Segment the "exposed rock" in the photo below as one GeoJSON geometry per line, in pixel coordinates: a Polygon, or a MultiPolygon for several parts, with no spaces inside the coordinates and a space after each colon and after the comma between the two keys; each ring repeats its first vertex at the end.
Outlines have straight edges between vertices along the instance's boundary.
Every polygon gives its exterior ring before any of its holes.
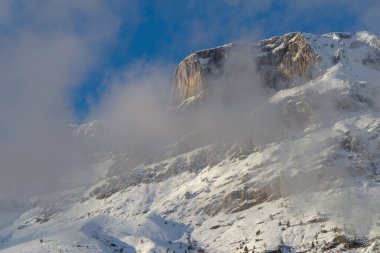
{"type": "Polygon", "coordinates": [[[308,101],[303,98],[291,100],[284,102],[284,106],[281,107],[282,112],[281,114],[284,122],[286,126],[293,128],[301,127],[303,128],[309,124],[310,124],[312,116],[313,116],[313,108],[310,101],[308,101]]]}
{"type": "Polygon", "coordinates": [[[108,179],[106,183],[93,189],[89,194],[89,197],[96,197],[96,199],[105,199],[109,197],[115,193],[122,190],[126,188],[126,184],[125,182],[126,180],[119,176],[119,177],[114,176],[114,177],[108,179]]]}
{"type": "Polygon", "coordinates": [[[206,90],[204,85],[206,85],[205,80],[209,77],[213,76],[221,72],[222,68],[223,59],[227,56],[227,52],[232,48],[234,44],[230,44],[228,45],[219,47],[211,49],[199,51],[192,54],[179,63],[174,75],[174,85],[172,90],[173,102],[174,104],[178,104],[186,99],[201,93],[206,90]]]}
{"type": "Polygon", "coordinates": [[[242,211],[261,204],[265,202],[268,202],[276,200],[287,195],[286,191],[283,189],[284,183],[281,178],[275,178],[275,179],[266,184],[260,188],[256,188],[253,186],[246,185],[242,189],[235,190],[229,193],[222,199],[217,199],[213,202],[200,209],[199,212],[202,211],[207,214],[213,216],[217,214],[223,210],[228,213],[233,213],[242,211]]]}
{"type": "MultiPolygon", "coordinates": [[[[217,79],[223,78],[223,73],[230,71],[231,66],[240,68],[249,67],[253,68],[257,71],[248,71],[254,80],[258,73],[266,87],[277,89],[287,88],[301,81],[311,79],[315,64],[320,59],[316,53],[311,48],[302,33],[290,33],[283,36],[277,37],[261,41],[254,45],[235,43],[211,49],[199,51],[190,55],[179,64],[174,75],[174,82],[172,90],[172,101],[175,106],[190,98],[199,96],[202,97],[209,92],[212,85],[217,85],[221,82],[213,82],[217,79]],[[235,52],[239,52],[245,56],[251,58],[251,61],[247,61],[236,63],[225,64],[235,52]],[[240,66],[245,64],[250,64],[253,66],[240,66]]],[[[255,81],[251,83],[255,86],[255,81]]],[[[237,85],[233,83],[230,85],[237,85]]]]}
{"type": "Polygon", "coordinates": [[[329,38],[335,38],[333,37],[340,39],[348,39],[352,38],[355,34],[354,33],[346,32],[330,32],[332,33],[328,33],[321,36],[329,38]]]}
{"type": "Polygon", "coordinates": [[[257,55],[257,67],[259,71],[264,77],[264,85],[278,89],[287,88],[292,85],[292,83],[302,80],[308,80],[312,78],[313,68],[315,64],[319,59],[318,55],[315,53],[309,45],[305,37],[300,33],[291,33],[283,36],[271,38],[272,39],[265,40],[259,43],[259,47],[260,51],[257,55]]]}
{"type": "Polygon", "coordinates": [[[129,187],[138,185],[139,184],[145,184],[161,182],[166,180],[169,178],[180,174],[186,172],[197,174],[199,173],[208,166],[212,167],[219,163],[225,155],[225,154],[229,146],[217,145],[213,145],[194,152],[190,155],[179,156],[175,159],[150,166],[144,167],[142,164],[134,168],[128,168],[120,175],[109,177],[103,184],[96,187],[89,193],[89,197],[94,197],[97,199],[105,199],[111,196],[115,193],[123,190],[129,187]]]}
{"type": "Polygon", "coordinates": [[[380,70],[380,55],[377,55],[377,57],[370,57],[369,55],[367,59],[363,59],[362,62],[365,65],[367,65],[371,67],[376,70],[380,70]]]}

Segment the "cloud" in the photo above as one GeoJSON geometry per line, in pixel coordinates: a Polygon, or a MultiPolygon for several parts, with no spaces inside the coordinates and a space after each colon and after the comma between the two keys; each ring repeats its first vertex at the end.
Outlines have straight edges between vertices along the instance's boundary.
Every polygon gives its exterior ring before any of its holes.
{"type": "Polygon", "coordinates": [[[7,193],[16,192],[31,194],[56,188],[59,178],[73,169],[76,162],[80,162],[80,147],[71,137],[68,125],[73,119],[70,109],[70,102],[69,93],[71,88],[81,83],[91,67],[99,61],[98,57],[106,43],[110,43],[117,31],[119,22],[108,7],[105,1],[73,1],[3,1],[0,16],[0,121],[0,158],[1,162],[0,175],[0,191],[7,193]]]}
{"type": "Polygon", "coordinates": [[[107,134],[105,142],[107,146],[112,146],[116,151],[126,152],[129,157],[141,157],[140,163],[151,162],[153,158],[161,159],[166,158],[164,152],[168,151],[167,155],[178,152],[176,147],[182,144],[186,145],[188,151],[201,145],[209,144],[211,140],[223,142],[235,138],[239,141],[248,134],[247,122],[249,114],[255,106],[259,106],[265,99],[265,90],[258,75],[254,75],[255,67],[253,60],[249,55],[246,47],[233,49],[226,62],[224,74],[208,82],[210,88],[208,98],[199,109],[178,108],[171,106],[170,100],[173,69],[173,65],[161,62],[139,62],[127,68],[121,73],[113,75],[108,84],[109,90],[102,103],[93,109],[93,119],[98,119],[103,122],[107,134]],[[202,140],[199,136],[205,136],[202,140]]]}
{"type": "MultiPolygon", "coordinates": [[[[374,1],[366,0],[365,4],[340,0],[328,1],[241,1],[227,0],[218,2],[200,1],[173,2],[165,1],[149,3],[138,1],[113,1],[99,0],[77,1],[73,0],[59,1],[17,1],[5,0],[0,2],[0,152],[1,167],[0,190],[9,191],[46,188],[47,183],[54,184],[61,175],[66,174],[81,163],[80,155],[83,151],[71,137],[67,125],[74,120],[71,109],[70,92],[87,78],[92,69],[103,60],[104,52],[118,42],[121,25],[126,31],[127,43],[141,27],[139,25],[151,17],[141,13],[150,5],[154,13],[163,23],[169,39],[165,40],[151,39],[150,43],[158,43],[157,62],[140,62],[134,58],[135,65],[128,62],[128,68],[112,74],[107,83],[108,91],[100,105],[93,107],[89,119],[99,118],[107,121],[115,134],[115,145],[134,145],[141,142],[155,141],[159,144],[170,141],[172,136],[180,136],[184,130],[180,127],[193,125],[204,119],[213,120],[213,124],[218,125],[219,118],[209,117],[209,112],[197,116],[196,121],[175,121],[168,107],[172,74],[176,63],[167,62],[168,54],[183,55],[195,50],[239,40],[255,41],[255,39],[297,30],[321,32],[344,28],[361,29],[369,28],[376,32],[378,20],[376,12],[380,5],[374,1]],[[314,13],[322,13],[317,20],[314,13]]],[[[238,111],[238,107],[232,107],[234,112],[238,111]]]]}
{"type": "Polygon", "coordinates": [[[376,36],[380,36],[380,28],[379,26],[380,18],[378,14],[380,11],[380,3],[376,1],[375,2],[375,3],[371,5],[368,6],[368,7],[363,13],[360,18],[362,23],[365,25],[366,29],[374,33],[378,35],[376,36]]]}
{"type": "MultiPolygon", "coordinates": [[[[200,1],[177,2],[170,5],[168,1],[149,3],[140,3],[137,8],[144,16],[139,18],[145,22],[150,19],[163,23],[164,33],[170,33],[170,42],[163,42],[158,38],[152,38],[152,43],[162,43],[158,47],[159,64],[139,62],[134,65],[130,65],[106,85],[112,88],[101,105],[95,109],[92,118],[100,118],[110,122],[111,128],[120,135],[124,135],[124,138],[114,138],[126,140],[131,143],[149,139],[144,137],[148,136],[152,139],[160,136],[162,140],[176,129],[175,124],[186,125],[186,123],[179,122],[167,115],[166,104],[161,102],[168,97],[171,81],[171,75],[174,71],[175,62],[165,62],[167,55],[174,51],[182,53],[191,49],[202,49],[209,46],[215,46],[228,42],[239,40],[245,40],[253,43],[257,37],[272,35],[278,35],[295,30],[321,32],[327,32],[347,26],[353,22],[352,29],[361,29],[364,25],[360,22],[360,13],[370,8],[357,3],[349,3],[341,0],[325,1],[299,1],[281,2],[268,0],[264,1],[242,1],[226,0],[215,3],[200,1]],[[321,13],[321,19],[315,19],[313,13],[321,13]],[[149,9],[147,13],[141,11],[141,9],[149,9]],[[352,20],[355,15],[359,17],[352,20]]],[[[208,122],[212,119],[215,125],[228,125],[228,120],[220,124],[220,117],[213,118],[212,108],[203,115],[197,115],[195,120],[187,124],[191,125],[202,119],[208,122]]],[[[232,74],[227,82],[241,83],[243,91],[249,80],[260,84],[260,80],[250,80],[251,76],[245,80],[243,75],[237,77],[232,74]]],[[[236,114],[240,111],[242,104],[236,104],[228,108],[236,114]]],[[[219,89],[216,93],[222,96],[224,85],[216,85],[219,89]]],[[[240,102],[240,96],[248,94],[243,92],[236,92],[240,102]]],[[[246,52],[237,52],[241,60],[246,52]]],[[[260,88],[258,94],[264,94],[260,88]]],[[[223,112],[219,115],[227,116],[223,112]]],[[[237,63],[232,61],[231,66],[237,63]]]]}
{"type": "Polygon", "coordinates": [[[126,147],[150,143],[152,146],[156,139],[162,139],[165,132],[170,131],[169,103],[170,88],[173,66],[162,63],[154,63],[138,62],[124,70],[123,72],[114,75],[108,84],[110,88],[104,98],[103,102],[99,107],[95,108],[92,117],[106,122],[109,129],[115,137],[113,143],[117,145],[117,140],[122,140],[126,147]]]}

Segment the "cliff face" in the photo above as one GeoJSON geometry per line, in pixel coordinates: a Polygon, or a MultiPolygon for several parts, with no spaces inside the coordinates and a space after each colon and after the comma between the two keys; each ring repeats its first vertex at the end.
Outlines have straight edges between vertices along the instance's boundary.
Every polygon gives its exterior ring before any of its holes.
{"type": "MultiPolygon", "coordinates": [[[[238,52],[243,53],[252,58],[252,63],[257,71],[252,71],[252,77],[259,75],[263,81],[264,86],[276,89],[288,88],[299,80],[311,79],[314,67],[319,58],[309,45],[302,33],[291,33],[278,37],[274,37],[270,39],[261,41],[255,45],[243,44],[231,44],[211,49],[196,52],[184,59],[178,66],[174,75],[174,81],[172,91],[172,100],[174,105],[179,104],[191,97],[204,94],[211,86],[216,84],[210,80],[221,77],[226,70],[225,64],[231,54],[238,52]]],[[[228,66],[235,64],[230,62],[228,66]]],[[[250,64],[248,60],[246,64],[250,64]]]]}
{"type": "Polygon", "coordinates": [[[200,94],[205,91],[206,87],[206,80],[211,77],[222,71],[223,59],[227,56],[230,45],[220,47],[207,50],[200,51],[192,54],[179,63],[174,75],[174,85],[172,91],[173,104],[178,104],[190,97],[200,94]]]}
{"type": "Polygon", "coordinates": [[[318,56],[309,45],[305,37],[300,33],[291,33],[280,37],[276,37],[259,42],[259,50],[256,56],[256,61],[258,73],[262,75],[264,80],[264,85],[277,89],[288,88],[293,84],[298,82],[300,80],[307,80],[311,79],[315,64],[319,60],[318,56]]]}

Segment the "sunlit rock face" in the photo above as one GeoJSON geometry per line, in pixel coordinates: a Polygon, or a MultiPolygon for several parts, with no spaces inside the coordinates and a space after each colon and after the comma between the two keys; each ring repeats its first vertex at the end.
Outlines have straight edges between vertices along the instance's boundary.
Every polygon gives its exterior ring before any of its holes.
{"type": "Polygon", "coordinates": [[[232,44],[224,46],[206,50],[199,51],[192,54],[179,63],[174,75],[174,84],[172,92],[174,104],[178,104],[188,98],[195,96],[204,92],[207,87],[206,80],[221,73],[224,60],[227,56],[232,44]]]}
{"type": "Polygon", "coordinates": [[[190,98],[195,97],[203,97],[212,90],[212,85],[218,85],[214,80],[223,77],[224,73],[231,71],[230,67],[247,68],[252,67],[253,71],[250,71],[252,79],[256,81],[259,75],[262,84],[266,87],[278,90],[290,87],[302,81],[311,80],[316,64],[321,60],[309,45],[308,42],[302,33],[291,33],[285,35],[261,41],[255,44],[234,43],[219,47],[196,52],[185,58],[178,66],[175,72],[172,93],[172,104],[177,105],[190,98]],[[242,54],[246,58],[251,58],[251,61],[246,59],[242,64],[242,54]],[[239,62],[233,62],[234,58],[239,59],[239,62]],[[239,57],[232,57],[236,54],[241,56],[239,57]],[[242,66],[244,64],[253,66],[242,66]]]}
{"type": "Polygon", "coordinates": [[[315,65],[319,60],[318,56],[309,45],[305,37],[300,33],[291,33],[280,37],[276,37],[259,42],[259,51],[256,55],[258,72],[264,76],[264,85],[277,89],[288,88],[295,82],[311,80],[315,65]]]}

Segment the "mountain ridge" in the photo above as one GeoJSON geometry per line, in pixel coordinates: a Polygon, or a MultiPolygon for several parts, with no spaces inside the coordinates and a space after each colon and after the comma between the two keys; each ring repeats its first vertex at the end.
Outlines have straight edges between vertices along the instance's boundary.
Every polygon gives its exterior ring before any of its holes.
{"type": "MultiPolygon", "coordinates": [[[[214,62],[206,79],[198,72],[191,81],[179,85],[190,87],[190,91],[184,91],[174,106],[182,117],[191,117],[189,131],[175,143],[165,146],[160,156],[135,158],[143,152],[131,153],[120,150],[97,153],[96,159],[89,170],[106,172],[98,182],[35,199],[29,209],[21,210],[20,216],[7,227],[0,228],[0,251],[7,252],[157,252],[243,252],[245,247],[251,252],[380,252],[380,222],[377,212],[380,208],[377,200],[380,193],[380,105],[377,101],[380,90],[379,52],[380,44],[376,37],[366,32],[352,33],[331,33],[323,35],[302,34],[304,41],[294,33],[265,40],[263,45],[268,47],[269,59],[295,38],[303,47],[305,40],[315,54],[312,66],[295,70],[307,76],[290,73],[295,79],[282,79],[274,87],[257,71],[258,67],[244,48],[229,58],[233,61],[214,62]],[[211,110],[197,121],[196,116],[205,110],[211,110]],[[303,70],[313,68],[310,76],[303,70]],[[236,89],[236,93],[230,95],[231,87],[236,89]],[[225,91],[231,101],[227,104],[225,91]],[[197,83],[207,79],[210,83],[197,83]]],[[[74,127],[74,134],[89,141],[102,141],[108,133],[107,122],[96,122],[74,127]]],[[[276,75],[297,61],[297,51],[285,50],[268,71],[276,75]]],[[[186,64],[183,64],[182,75],[187,76],[186,64]]]]}
{"type": "MultiPolygon", "coordinates": [[[[340,60],[339,55],[332,55],[330,59],[324,59],[317,48],[313,47],[313,41],[326,38],[331,40],[323,43],[340,48],[339,43],[349,43],[351,39],[355,38],[352,45],[345,45],[349,47],[360,47],[360,43],[374,44],[378,50],[380,44],[378,40],[375,36],[364,31],[356,33],[345,33],[339,32],[329,33],[318,36],[306,33],[296,32],[274,37],[260,41],[254,44],[240,43],[232,43],[214,48],[202,50],[193,53],[180,62],[175,72],[172,89],[172,98],[173,104],[178,104],[182,103],[186,100],[202,95],[218,84],[212,83],[213,79],[222,77],[225,70],[223,69],[226,61],[230,54],[243,54],[252,56],[251,62],[247,62],[252,65],[252,77],[259,75],[264,86],[278,90],[288,88],[298,82],[305,82],[311,79],[313,74],[318,74],[316,70],[323,68],[327,68],[320,65],[327,65],[329,61],[333,61],[335,65],[340,60]],[[360,35],[363,35],[363,39],[360,39],[360,35]]],[[[375,60],[364,61],[368,63],[375,60]]],[[[335,54],[341,54],[337,50],[335,54]]]]}

